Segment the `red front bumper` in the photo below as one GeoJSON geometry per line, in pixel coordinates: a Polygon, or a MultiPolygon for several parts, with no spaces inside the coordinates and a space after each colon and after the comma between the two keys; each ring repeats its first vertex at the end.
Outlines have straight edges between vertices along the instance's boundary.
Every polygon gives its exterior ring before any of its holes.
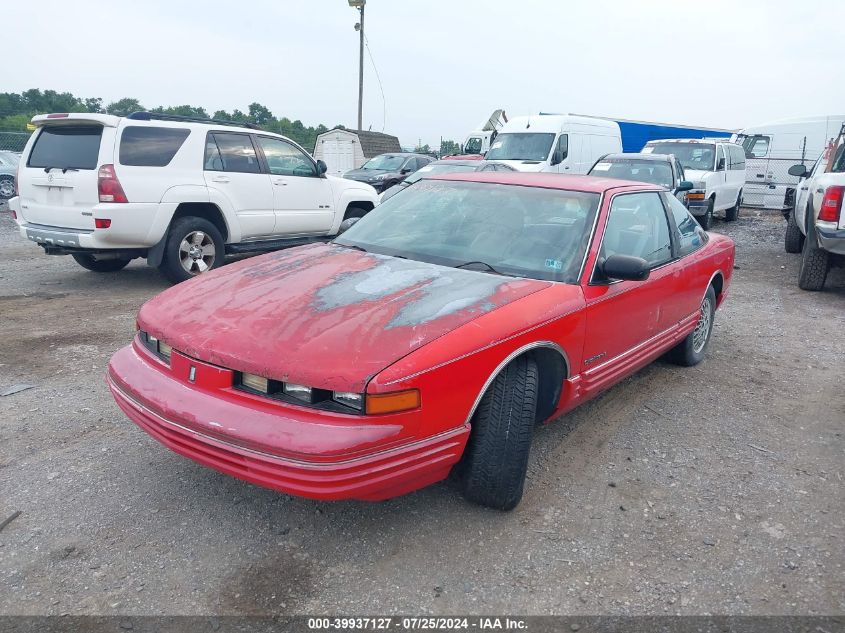
{"type": "Polygon", "coordinates": [[[196,389],[173,376],[133,345],[118,351],[110,362],[107,381],[116,402],[129,418],[157,440],[175,452],[221,472],[258,485],[298,496],[327,500],[347,499],[380,500],[404,494],[444,479],[461,456],[468,438],[469,426],[464,426],[430,437],[397,443],[396,438],[404,435],[396,424],[333,414],[262,402],[260,398],[228,399],[226,388],[218,395],[203,389],[196,389]]]}

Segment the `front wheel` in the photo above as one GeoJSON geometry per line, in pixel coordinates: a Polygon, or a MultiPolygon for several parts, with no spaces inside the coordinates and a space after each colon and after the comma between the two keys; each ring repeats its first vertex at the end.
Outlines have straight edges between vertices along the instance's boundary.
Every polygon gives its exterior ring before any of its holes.
{"type": "Polygon", "coordinates": [[[539,375],[534,359],[524,356],[514,360],[497,376],[484,395],[471,421],[472,433],[461,465],[463,494],[470,501],[499,510],[512,510],[522,498],[536,413],[539,375]]]}
{"type": "Polygon", "coordinates": [[[725,210],[725,218],[726,222],[730,222],[735,221],[738,217],[741,204],[742,193],[741,190],[738,194],[736,202],[734,206],[725,210]]]}
{"type": "Polygon", "coordinates": [[[796,223],[793,210],[788,215],[786,231],[785,232],[784,245],[786,253],[800,253],[802,249],[804,237],[796,223]]]}
{"type": "Polygon", "coordinates": [[[129,259],[119,258],[97,260],[91,254],[72,254],[73,259],[81,266],[86,269],[95,272],[103,273],[110,272],[116,272],[126,267],[130,261],[129,259]]]}
{"type": "Polygon", "coordinates": [[[189,216],[176,219],[170,227],[165,244],[163,260],[159,268],[163,275],[173,283],[179,283],[219,266],[223,263],[225,252],[225,244],[219,230],[210,222],[203,218],[189,216]]]}
{"type": "Polygon", "coordinates": [[[804,290],[813,291],[818,291],[823,289],[830,266],[830,256],[828,252],[818,247],[814,233],[813,216],[807,215],[808,233],[804,241],[802,253],[802,260],[799,275],[799,287],[804,290]]]}
{"type": "Polygon", "coordinates": [[[704,230],[709,230],[712,224],[714,208],[714,200],[711,198],[708,202],[707,208],[705,214],[701,216],[696,217],[699,223],[704,230]]]}
{"type": "Polygon", "coordinates": [[[699,318],[695,328],[686,338],[669,352],[668,357],[671,361],[684,366],[694,366],[702,361],[709,345],[713,327],[716,305],[716,295],[713,286],[709,286],[701,303],[699,313],[699,318]]]}

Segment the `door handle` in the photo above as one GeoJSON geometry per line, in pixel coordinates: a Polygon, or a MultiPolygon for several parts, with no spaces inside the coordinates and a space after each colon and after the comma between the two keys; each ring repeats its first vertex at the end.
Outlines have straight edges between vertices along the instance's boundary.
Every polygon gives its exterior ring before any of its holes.
{"type": "Polygon", "coordinates": [[[221,183],[229,183],[231,179],[225,176],[216,176],[212,178],[213,183],[214,182],[221,183]]]}
{"type": "Polygon", "coordinates": [[[286,181],[281,179],[278,179],[273,181],[273,184],[279,186],[287,186],[288,184],[286,181]]]}

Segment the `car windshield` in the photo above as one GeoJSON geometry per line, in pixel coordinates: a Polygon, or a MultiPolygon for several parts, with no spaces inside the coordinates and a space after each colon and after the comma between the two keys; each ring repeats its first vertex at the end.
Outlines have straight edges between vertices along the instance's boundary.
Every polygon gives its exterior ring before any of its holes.
{"type": "Polygon", "coordinates": [[[482,150],[482,139],[479,137],[470,137],[466,142],[464,148],[464,153],[469,154],[480,154],[482,150]]]}
{"type": "Polygon", "coordinates": [[[650,149],[650,153],[659,154],[674,154],[681,164],[684,169],[707,171],[713,171],[715,166],[715,145],[703,143],[669,142],[671,143],[658,143],[646,146],[650,149]]]}
{"type": "Polygon", "coordinates": [[[482,162],[474,161],[476,164],[469,165],[464,163],[457,163],[453,161],[444,161],[443,163],[431,164],[425,166],[421,168],[407,177],[404,182],[410,184],[416,182],[422,178],[445,173],[471,172],[477,170],[482,162]]]}
{"type": "Polygon", "coordinates": [[[367,251],[448,266],[476,269],[484,272],[572,283],[577,283],[600,198],[598,194],[572,191],[490,183],[432,180],[424,179],[397,196],[390,197],[335,240],[336,244],[361,248],[367,251]]]}
{"type": "Polygon", "coordinates": [[[673,188],[673,179],[671,167],[668,162],[630,159],[609,159],[598,162],[592,169],[589,175],[600,176],[655,184],[669,188],[673,188]]]}
{"type": "Polygon", "coordinates": [[[486,156],[487,160],[520,160],[543,161],[548,157],[555,137],[555,133],[504,133],[497,136],[486,156]]]}
{"type": "Polygon", "coordinates": [[[391,155],[384,154],[375,157],[365,163],[362,167],[362,169],[369,170],[382,170],[395,171],[399,170],[405,160],[406,157],[402,156],[391,155]]]}

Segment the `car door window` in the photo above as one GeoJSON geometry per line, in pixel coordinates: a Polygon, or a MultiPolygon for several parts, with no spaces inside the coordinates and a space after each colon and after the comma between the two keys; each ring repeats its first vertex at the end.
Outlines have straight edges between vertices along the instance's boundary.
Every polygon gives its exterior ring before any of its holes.
{"type": "Polygon", "coordinates": [[[561,134],[558,139],[554,154],[554,161],[561,162],[567,158],[568,154],[568,134],[561,134]]]}
{"type": "Polygon", "coordinates": [[[658,192],[642,192],[631,194],[622,194],[614,197],[605,229],[599,257],[599,261],[616,254],[640,257],[646,260],[652,269],[672,260],[672,246],[667,215],[658,192]]]}
{"type": "Polygon", "coordinates": [[[663,194],[664,201],[672,214],[675,226],[676,241],[678,245],[677,254],[679,258],[691,254],[703,246],[708,240],[707,234],[683,204],[675,197],[668,194],[663,194]]]}
{"type": "Polygon", "coordinates": [[[747,158],[761,158],[767,156],[770,139],[771,137],[759,135],[748,137],[743,141],[743,147],[747,158]]]}
{"type": "Polygon", "coordinates": [[[261,170],[252,140],[248,134],[215,132],[209,135],[206,146],[206,155],[205,170],[248,173],[260,173],[261,170]]]}
{"type": "Polygon", "coordinates": [[[732,162],[731,169],[744,171],[746,169],[745,160],[745,155],[743,150],[738,146],[731,146],[732,162]]]}
{"type": "Polygon", "coordinates": [[[409,174],[410,173],[416,171],[421,165],[421,161],[415,157],[410,157],[402,167],[402,172],[407,170],[409,174]]]}
{"type": "Polygon", "coordinates": [[[265,156],[269,171],[273,175],[279,175],[309,177],[318,176],[315,164],[303,151],[291,144],[280,139],[259,136],[258,141],[265,156]]]}

